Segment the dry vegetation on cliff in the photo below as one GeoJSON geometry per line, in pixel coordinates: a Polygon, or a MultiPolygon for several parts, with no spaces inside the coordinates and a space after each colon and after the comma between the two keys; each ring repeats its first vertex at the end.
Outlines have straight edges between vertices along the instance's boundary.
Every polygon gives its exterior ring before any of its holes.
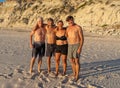
{"type": "MultiPolygon", "coordinates": [[[[110,32],[112,31],[107,31],[109,29],[113,30],[117,30],[120,29],[120,1],[118,0],[61,0],[38,0],[7,0],[7,1],[0,5],[0,27],[14,28],[18,27],[19,28],[31,28],[35,25],[36,21],[36,20],[39,16],[43,16],[45,21],[46,19],[46,18],[50,17],[54,18],[55,22],[61,19],[62,19],[64,22],[67,15],[72,15],[75,17],[75,21],[82,26],[84,30],[88,30],[91,32],[99,32],[98,30],[99,30],[104,33],[99,33],[101,34],[105,34],[110,32]],[[105,30],[106,32],[104,32],[105,30]],[[101,30],[102,28],[102,31],[101,30]]],[[[119,34],[118,32],[114,34],[119,34]]],[[[66,26],[66,23],[65,24],[66,26]]]]}

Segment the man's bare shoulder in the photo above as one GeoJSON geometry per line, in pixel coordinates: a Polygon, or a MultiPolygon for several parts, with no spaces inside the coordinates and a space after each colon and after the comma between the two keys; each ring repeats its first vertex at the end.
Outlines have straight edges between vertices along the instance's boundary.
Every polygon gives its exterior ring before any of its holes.
{"type": "Polygon", "coordinates": [[[81,33],[82,33],[82,27],[80,25],[76,25],[76,29],[81,33]]]}
{"type": "Polygon", "coordinates": [[[35,32],[37,29],[36,25],[35,27],[32,28],[31,32],[35,32]]]}
{"type": "Polygon", "coordinates": [[[81,26],[76,24],[75,27],[78,29],[82,30],[82,27],[81,26]]]}
{"type": "Polygon", "coordinates": [[[36,30],[33,28],[30,33],[30,35],[34,35],[34,34],[36,30]]]}
{"type": "Polygon", "coordinates": [[[66,28],[66,30],[70,29],[70,27],[68,26],[64,28],[66,28]]]}

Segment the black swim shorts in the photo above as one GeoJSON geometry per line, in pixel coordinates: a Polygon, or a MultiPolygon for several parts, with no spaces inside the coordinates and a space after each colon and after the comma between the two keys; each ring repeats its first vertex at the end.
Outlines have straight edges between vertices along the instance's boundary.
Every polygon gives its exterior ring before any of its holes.
{"type": "Polygon", "coordinates": [[[34,42],[33,45],[32,53],[32,57],[36,58],[39,54],[39,58],[40,57],[44,56],[45,52],[45,43],[38,42],[34,42]]]}
{"type": "Polygon", "coordinates": [[[55,49],[55,44],[49,44],[47,43],[46,56],[48,57],[52,57],[50,56],[54,55],[55,49]]]}
{"type": "Polygon", "coordinates": [[[56,51],[56,53],[60,53],[64,55],[67,55],[68,51],[68,44],[64,44],[66,45],[56,45],[55,53],[56,51]]]}

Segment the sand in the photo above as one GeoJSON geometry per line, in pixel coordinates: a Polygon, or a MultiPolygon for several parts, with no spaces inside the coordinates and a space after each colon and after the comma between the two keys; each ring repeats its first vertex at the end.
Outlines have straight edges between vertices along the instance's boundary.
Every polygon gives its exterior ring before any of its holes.
{"type": "MultiPolygon", "coordinates": [[[[106,36],[97,36],[85,34],[85,40],[83,48],[81,55],[80,64],[81,62],[81,68],[80,77],[78,81],[74,82],[73,78],[69,78],[68,75],[72,73],[71,67],[69,62],[68,60],[67,75],[62,77],[60,73],[58,77],[55,77],[53,73],[55,72],[55,62],[53,58],[52,59],[51,64],[52,62],[52,73],[50,74],[47,73],[47,66],[46,57],[43,57],[42,70],[40,74],[37,73],[37,59],[34,68],[34,72],[31,76],[28,72],[29,70],[29,65],[31,57],[31,50],[29,47],[29,32],[6,31],[1,30],[0,31],[0,88],[119,88],[120,86],[120,38],[116,37],[106,36]]],[[[62,64],[60,64],[60,71],[62,71],[62,64]]]]}

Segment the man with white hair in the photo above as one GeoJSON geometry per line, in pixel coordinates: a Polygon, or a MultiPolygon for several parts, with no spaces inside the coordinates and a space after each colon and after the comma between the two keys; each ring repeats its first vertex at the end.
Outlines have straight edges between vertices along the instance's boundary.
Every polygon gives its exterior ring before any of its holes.
{"type": "Polygon", "coordinates": [[[40,16],[37,20],[37,23],[34,29],[31,31],[30,36],[30,46],[32,49],[32,58],[30,62],[30,73],[34,72],[33,71],[33,66],[37,57],[38,56],[39,56],[38,59],[38,72],[40,72],[40,68],[42,63],[42,57],[44,56],[45,50],[45,35],[46,33],[43,22],[43,18],[41,17],[40,16]],[[32,38],[34,35],[34,43],[32,39],[32,38]]]}

